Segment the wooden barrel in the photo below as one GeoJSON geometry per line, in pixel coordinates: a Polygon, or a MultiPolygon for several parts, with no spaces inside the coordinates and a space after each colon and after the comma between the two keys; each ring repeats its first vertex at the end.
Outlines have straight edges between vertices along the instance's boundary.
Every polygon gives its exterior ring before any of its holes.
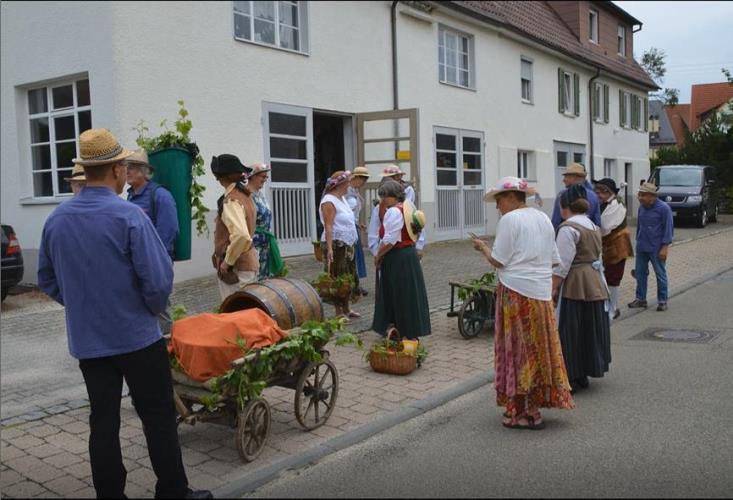
{"type": "Polygon", "coordinates": [[[299,279],[285,278],[273,278],[245,285],[242,290],[232,294],[223,301],[219,309],[220,313],[232,312],[252,308],[258,308],[271,315],[282,329],[287,330],[299,326],[307,320],[323,321],[324,317],[323,304],[318,294],[308,282],[299,279]]]}

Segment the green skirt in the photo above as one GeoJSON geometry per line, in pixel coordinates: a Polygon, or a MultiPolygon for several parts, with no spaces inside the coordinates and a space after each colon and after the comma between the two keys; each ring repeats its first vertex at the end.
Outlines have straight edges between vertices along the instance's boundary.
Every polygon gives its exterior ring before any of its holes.
{"type": "Polygon", "coordinates": [[[377,275],[377,287],[375,293],[375,308],[372,329],[384,336],[391,324],[399,331],[401,337],[412,339],[431,334],[431,328],[428,299],[422,270],[415,247],[411,246],[404,248],[394,248],[385,255],[377,275]]]}

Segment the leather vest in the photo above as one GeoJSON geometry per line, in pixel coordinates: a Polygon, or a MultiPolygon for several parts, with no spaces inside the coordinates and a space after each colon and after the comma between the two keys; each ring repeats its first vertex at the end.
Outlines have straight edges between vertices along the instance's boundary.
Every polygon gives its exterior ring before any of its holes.
{"type": "MultiPolygon", "coordinates": [[[[254,237],[256,226],[256,206],[249,193],[245,193],[235,187],[223,200],[224,204],[233,200],[244,210],[248,230],[250,234],[250,239],[254,237]]],[[[219,214],[215,219],[214,242],[214,251],[217,258],[221,260],[224,258],[230,239],[230,233],[226,226],[222,221],[219,214]]],[[[249,249],[243,252],[238,258],[234,266],[235,270],[259,272],[259,259],[257,251],[253,244],[249,249]]]]}
{"type": "Polygon", "coordinates": [[[594,269],[591,264],[601,257],[602,241],[600,229],[592,230],[573,222],[567,221],[562,223],[559,227],[568,226],[574,228],[581,234],[576,246],[576,254],[567,276],[562,284],[562,296],[569,299],[585,301],[595,301],[608,299],[608,294],[598,270],[594,269]]]}

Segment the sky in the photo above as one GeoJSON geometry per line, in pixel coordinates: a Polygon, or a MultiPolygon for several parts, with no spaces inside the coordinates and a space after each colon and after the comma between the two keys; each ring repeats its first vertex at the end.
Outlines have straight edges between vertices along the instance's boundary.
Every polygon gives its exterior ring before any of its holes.
{"type": "Polygon", "coordinates": [[[638,62],[643,52],[654,46],[665,51],[667,72],[660,87],[679,89],[679,103],[690,103],[690,88],[692,84],[722,82],[726,80],[720,69],[724,67],[733,72],[733,1],[614,1],[615,4],[643,23],[642,30],[634,34],[634,55],[638,62]]]}

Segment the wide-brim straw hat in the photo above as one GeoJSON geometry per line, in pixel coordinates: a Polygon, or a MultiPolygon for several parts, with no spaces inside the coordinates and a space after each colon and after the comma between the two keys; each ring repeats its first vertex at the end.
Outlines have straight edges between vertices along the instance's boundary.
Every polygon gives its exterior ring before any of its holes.
{"type": "Polygon", "coordinates": [[[417,210],[414,204],[408,200],[403,201],[403,213],[405,224],[408,234],[412,241],[417,241],[419,234],[426,225],[426,217],[423,211],[417,210]],[[419,229],[416,232],[414,226],[418,226],[419,229]]]}
{"type": "Polygon", "coordinates": [[[250,165],[251,170],[252,169],[251,173],[248,174],[248,177],[251,177],[263,172],[267,172],[271,171],[271,167],[269,165],[262,163],[257,162],[259,163],[254,163],[250,165]]]}
{"type": "Polygon", "coordinates": [[[510,191],[514,191],[526,193],[528,195],[535,195],[536,190],[528,184],[526,180],[516,177],[508,176],[499,180],[496,185],[489,190],[484,196],[484,201],[487,202],[494,201],[496,196],[502,193],[510,191]]]}
{"type": "Polygon", "coordinates": [[[70,177],[65,177],[64,180],[69,182],[74,181],[86,181],[85,173],[84,168],[80,165],[74,165],[73,169],[72,169],[70,177]]]}
{"type": "Polygon", "coordinates": [[[360,166],[356,166],[352,172],[352,177],[362,177],[369,178],[370,176],[369,171],[366,167],[360,166]]]}
{"type": "Polygon", "coordinates": [[[384,168],[382,173],[382,177],[391,177],[397,175],[403,175],[406,173],[400,169],[400,167],[394,164],[389,164],[391,165],[388,165],[384,168]]]}
{"type": "Polygon", "coordinates": [[[349,181],[351,177],[351,172],[347,170],[338,173],[337,175],[333,175],[327,180],[324,188],[325,192],[329,192],[336,188],[344,183],[349,181]]]}
{"type": "Polygon", "coordinates": [[[100,166],[118,162],[129,157],[133,152],[127,149],[123,148],[115,137],[108,129],[100,128],[86,130],[80,135],[79,140],[80,157],[71,160],[76,164],[86,167],[91,166],[100,166]]]}
{"type": "Polygon", "coordinates": [[[127,159],[128,165],[135,166],[144,166],[150,169],[151,172],[154,172],[154,168],[149,162],[147,151],[144,149],[138,149],[131,154],[127,159]]]}
{"type": "Polygon", "coordinates": [[[575,175],[583,177],[587,177],[587,173],[583,165],[577,163],[573,163],[568,166],[562,175],[575,175]]]}
{"type": "Polygon", "coordinates": [[[657,187],[655,184],[648,182],[644,182],[640,187],[638,191],[638,193],[648,193],[656,195],[657,193],[657,187]]]}

